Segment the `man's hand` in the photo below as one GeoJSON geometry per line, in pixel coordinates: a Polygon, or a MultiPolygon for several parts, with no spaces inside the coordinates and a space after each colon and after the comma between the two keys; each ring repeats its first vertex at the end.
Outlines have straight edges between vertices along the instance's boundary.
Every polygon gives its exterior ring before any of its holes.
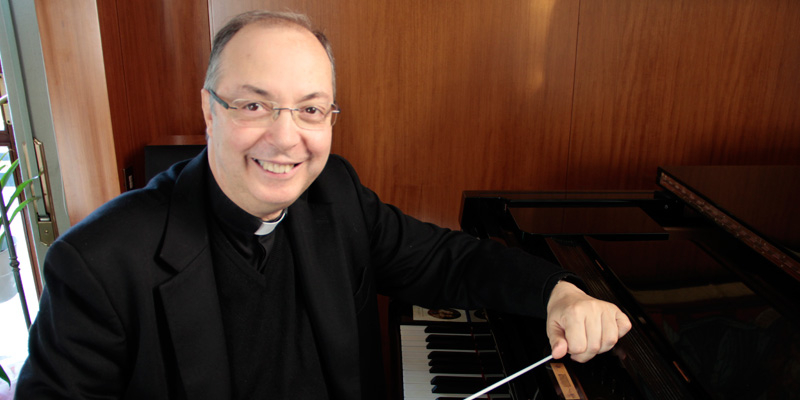
{"type": "Polygon", "coordinates": [[[588,361],[596,355],[610,350],[631,328],[631,324],[627,316],[615,305],[589,296],[574,285],[565,281],[561,281],[554,287],[547,305],[547,313],[546,332],[550,342],[553,357],[558,360],[569,353],[572,359],[582,363],[588,361]]]}

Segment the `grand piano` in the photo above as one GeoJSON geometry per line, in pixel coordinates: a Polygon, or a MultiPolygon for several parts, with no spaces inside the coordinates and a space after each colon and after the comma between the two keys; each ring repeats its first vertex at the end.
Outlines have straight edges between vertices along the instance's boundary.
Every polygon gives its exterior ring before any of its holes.
{"type": "MultiPolygon", "coordinates": [[[[499,388],[483,398],[550,399],[800,399],[800,215],[800,166],[682,166],[657,169],[657,191],[617,192],[506,192],[472,191],[463,193],[461,229],[483,240],[496,240],[551,260],[581,276],[590,295],[616,303],[629,315],[634,327],[612,350],[582,365],[566,359],[555,360],[499,388]]],[[[431,322],[414,315],[436,315],[441,310],[425,310],[395,303],[391,305],[402,360],[399,368],[406,385],[398,390],[397,399],[460,399],[550,354],[542,320],[484,310],[444,310],[473,317],[451,322],[431,322]]]]}

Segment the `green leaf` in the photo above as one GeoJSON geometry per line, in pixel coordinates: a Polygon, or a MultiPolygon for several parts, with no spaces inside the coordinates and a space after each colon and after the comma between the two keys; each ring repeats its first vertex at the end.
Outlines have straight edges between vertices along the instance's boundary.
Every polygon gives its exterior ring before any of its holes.
{"type": "Polygon", "coordinates": [[[27,187],[31,184],[33,180],[37,179],[39,177],[34,177],[24,181],[17,186],[14,192],[9,198],[6,204],[6,208],[10,207],[14,200],[18,198],[19,196],[24,190],[27,187]]]}
{"type": "Polygon", "coordinates": [[[19,163],[19,159],[16,159],[10,166],[5,172],[4,170],[2,177],[0,177],[0,188],[5,187],[5,186],[7,182],[13,175],[14,170],[16,169],[19,163]]]}
{"type": "Polygon", "coordinates": [[[3,369],[1,365],[0,367],[0,379],[1,379],[10,385],[10,379],[6,373],[3,369]]]}
{"type": "Polygon", "coordinates": [[[11,223],[17,215],[19,213],[30,203],[36,199],[34,198],[31,198],[27,199],[23,202],[19,204],[17,208],[16,208],[8,219],[9,223],[11,223]]]}

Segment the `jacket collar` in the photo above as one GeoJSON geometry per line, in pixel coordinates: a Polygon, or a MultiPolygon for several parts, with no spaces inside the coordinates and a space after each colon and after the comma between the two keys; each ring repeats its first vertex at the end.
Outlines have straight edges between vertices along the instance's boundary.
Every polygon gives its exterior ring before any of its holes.
{"type": "Polygon", "coordinates": [[[208,250],[208,231],[206,219],[207,205],[205,190],[207,168],[207,150],[203,150],[199,155],[190,161],[183,169],[179,171],[172,190],[167,220],[159,256],[178,272],[182,272],[195,259],[203,252],[208,250]]]}

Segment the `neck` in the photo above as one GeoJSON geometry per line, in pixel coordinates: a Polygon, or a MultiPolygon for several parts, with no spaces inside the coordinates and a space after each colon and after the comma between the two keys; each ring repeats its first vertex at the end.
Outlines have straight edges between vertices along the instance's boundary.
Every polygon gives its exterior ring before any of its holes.
{"type": "Polygon", "coordinates": [[[275,222],[279,220],[280,220],[284,213],[284,209],[282,209],[267,215],[267,217],[262,219],[263,222],[275,222]]]}

